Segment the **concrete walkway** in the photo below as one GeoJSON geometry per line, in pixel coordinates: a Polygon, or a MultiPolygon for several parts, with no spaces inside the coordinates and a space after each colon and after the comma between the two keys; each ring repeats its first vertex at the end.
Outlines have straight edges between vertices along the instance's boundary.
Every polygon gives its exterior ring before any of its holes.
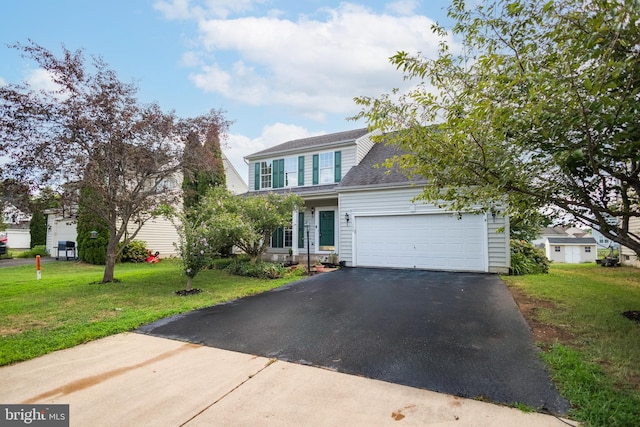
{"type": "Polygon", "coordinates": [[[547,415],[523,412],[510,408],[404,386],[256,356],[134,333],[124,333],[13,365],[0,368],[0,402],[6,404],[69,404],[71,426],[181,426],[242,425],[313,426],[382,426],[386,425],[445,426],[482,426],[515,425],[519,427],[578,425],[573,422],[547,415]]]}

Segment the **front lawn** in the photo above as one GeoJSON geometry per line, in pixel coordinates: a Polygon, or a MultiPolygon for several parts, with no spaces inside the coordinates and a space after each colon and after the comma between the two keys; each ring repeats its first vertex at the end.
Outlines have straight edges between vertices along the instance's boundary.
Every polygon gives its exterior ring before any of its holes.
{"type": "Polygon", "coordinates": [[[623,312],[640,311],[640,270],[626,267],[616,268],[605,268],[592,264],[573,265],[557,264],[551,267],[549,274],[503,277],[523,308],[522,296],[517,296],[519,290],[531,299],[526,304],[535,307],[523,311],[538,338],[542,337],[541,331],[555,340],[539,343],[543,349],[543,358],[552,369],[553,376],[564,396],[568,398],[572,405],[571,417],[591,426],[623,426],[640,425],[640,324],[623,316],[623,312]]]}
{"type": "Polygon", "coordinates": [[[296,280],[296,278],[265,280],[230,275],[221,270],[206,270],[197,275],[192,286],[202,289],[202,293],[185,297],[176,296],[174,291],[185,288],[186,278],[180,272],[178,263],[173,260],[163,260],[157,264],[120,264],[116,266],[117,283],[100,284],[104,267],[76,262],[55,262],[42,264],[41,281],[36,280],[35,266],[8,267],[0,269],[0,365],[33,358],[53,351],[129,330],[164,317],[266,291],[296,280]]]}

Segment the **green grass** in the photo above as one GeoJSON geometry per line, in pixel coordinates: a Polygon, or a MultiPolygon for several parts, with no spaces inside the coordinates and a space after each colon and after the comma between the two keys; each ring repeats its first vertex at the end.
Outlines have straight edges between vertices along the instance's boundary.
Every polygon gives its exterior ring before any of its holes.
{"type": "Polygon", "coordinates": [[[571,417],[592,426],[627,426],[640,425],[640,324],[626,319],[621,313],[631,310],[640,310],[640,271],[632,268],[603,268],[593,264],[577,265],[553,265],[549,274],[503,278],[511,286],[518,287],[531,297],[552,302],[540,307],[536,312],[536,319],[573,334],[574,338],[566,342],[558,343],[544,350],[543,358],[550,366],[564,396],[568,398],[572,405],[571,417]]]}
{"type": "Polygon", "coordinates": [[[0,269],[0,366],[36,357],[57,350],[129,330],[164,317],[266,291],[285,284],[297,278],[265,280],[230,275],[220,270],[209,270],[199,273],[194,280],[193,287],[203,289],[200,294],[183,297],[175,296],[174,291],[184,288],[187,278],[180,273],[178,262],[170,260],[164,260],[157,264],[117,264],[116,272],[117,283],[100,284],[104,267],[88,265],[78,262],[58,262],[42,264],[41,280],[36,280],[35,266],[8,267],[0,269]]]}

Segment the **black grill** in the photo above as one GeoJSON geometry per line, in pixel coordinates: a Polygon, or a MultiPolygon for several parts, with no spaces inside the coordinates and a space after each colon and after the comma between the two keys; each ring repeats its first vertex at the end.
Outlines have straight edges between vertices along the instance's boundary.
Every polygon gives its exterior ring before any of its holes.
{"type": "Polygon", "coordinates": [[[66,259],[67,260],[73,259],[77,259],[76,244],[74,241],[58,241],[57,254],[56,260],[60,259],[60,253],[63,252],[66,259]]]}

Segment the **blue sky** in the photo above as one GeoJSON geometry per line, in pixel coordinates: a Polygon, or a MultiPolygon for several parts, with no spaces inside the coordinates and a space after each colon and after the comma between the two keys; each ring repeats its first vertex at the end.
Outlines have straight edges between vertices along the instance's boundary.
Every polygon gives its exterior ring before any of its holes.
{"type": "Polygon", "coordinates": [[[376,96],[408,85],[387,59],[397,51],[420,52],[426,56],[434,56],[438,42],[429,29],[433,21],[446,22],[447,0],[352,1],[204,0],[3,0],[0,32],[0,84],[28,81],[36,86],[47,84],[46,76],[30,62],[5,45],[30,39],[57,53],[62,43],[69,50],[83,49],[86,55],[101,56],[124,82],[137,81],[140,102],[157,101],[165,111],[174,110],[181,117],[193,117],[215,108],[224,110],[227,119],[233,121],[223,150],[246,181],[247,171],[243,156],[292,139],[364,127],[366,123],[346,121],[359,110],[352,99],[357,96],[376,96]]]}

